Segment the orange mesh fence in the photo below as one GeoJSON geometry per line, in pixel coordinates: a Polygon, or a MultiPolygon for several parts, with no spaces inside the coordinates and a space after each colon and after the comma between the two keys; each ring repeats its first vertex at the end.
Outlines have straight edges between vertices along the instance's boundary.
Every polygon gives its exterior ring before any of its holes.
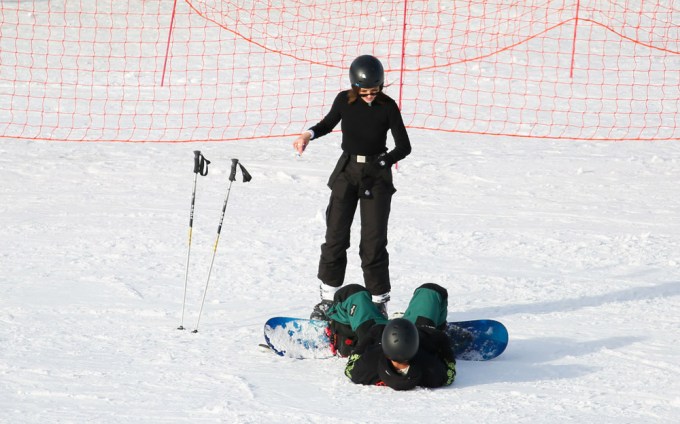
{"type": "Polygon", "coordinates": [[[386,92],[400,103],[407,127],[451,132],[528,137],[601,140],[680,140],[680,3],[672,1],[563,0],[489,1],[482,0],[426,1],[325,1],[167,0],[93,1],[2,0],[0,11],[0,138],[84,141],[205,141],[287,136],[297,134],[324,116],[337,92],[348,87],[348,65],[359,54],[374,54],[386,65],[386,92]]]}

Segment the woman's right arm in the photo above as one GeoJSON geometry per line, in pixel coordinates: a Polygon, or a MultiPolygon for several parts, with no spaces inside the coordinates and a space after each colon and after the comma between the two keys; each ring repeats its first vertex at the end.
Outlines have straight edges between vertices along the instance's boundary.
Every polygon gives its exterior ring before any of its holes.
{"type": "Polygon", "coordinates": [[[329,112],[322,120],[298,136],[293,143],[293,146],[299,155],[303,153],[310,140],[318,138],[330,133],[341,120],[341,108],[343,104],[347,102],[347,97],[346,92],[342,92],[337,95],[329,112]]]}

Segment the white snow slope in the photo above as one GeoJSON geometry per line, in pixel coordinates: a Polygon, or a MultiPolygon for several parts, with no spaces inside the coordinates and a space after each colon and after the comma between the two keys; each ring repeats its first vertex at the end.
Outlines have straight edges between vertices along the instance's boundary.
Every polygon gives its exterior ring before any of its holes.
{"type": "MultiPolygon", "coordinates": [[[[204,144],[61,143],[4,141],[0,149],[0,423],[164,423],[175,422],[276,423],[672,423],[680,416],[680,195],[680,144],[673,142],[593,142],[479,138],[411,130],[415,150],[396,171],[389,244],[393,282],[391,311],[404,310],[414,287],[427,281],[444,285],[450,293],[449,320],[492,318],[506,323],[512,337],[506,353],[490,362],[458,362],[458,379],[452,387],[398,392],[385,388],[353,385],[343,374],[344,360],[292,360],[259,349],[264,321],[274,315],[307,316],[318,297],[317,265],[328,195],[326,180],[340,150],[338,133],[314,142],[301,158],[294,157],[290,139],[204,144]],[[211,162],[209,175],[198,179],[184,331],[176,330],[181,321],[193,172],[193,150],[201,150],[211,162]],[[231,158],[239,158],[253,176],[251,183],[233,182],[198,333],[194,334],[227,187],[231,158]]],[[[354,226],[347,282],[362,283],[358,254],[358,227],[354,226]]]]}

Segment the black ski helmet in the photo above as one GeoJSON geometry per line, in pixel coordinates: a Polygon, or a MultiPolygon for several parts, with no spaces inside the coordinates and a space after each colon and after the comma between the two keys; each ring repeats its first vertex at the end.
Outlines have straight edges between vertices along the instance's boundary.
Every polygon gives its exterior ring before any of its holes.
{"type": "Polygon", "coordinates": [[[375,57],[371,55],[363,55],[358,57],[351,63],[349,74],[352,87],[364,88],[382,87],[384,83],[384,70],[380,61],[375,57]]]}
{"type": "Polygon", "coordinates": [[[382,345],[383,351],[387,358],[399,362],[404,362],[409,360],[415,356],[419,347],[419,337],[417,328],[411,321],[401,318],[397,318],[388,322],[383,331],[382,336],[382,345]]]}

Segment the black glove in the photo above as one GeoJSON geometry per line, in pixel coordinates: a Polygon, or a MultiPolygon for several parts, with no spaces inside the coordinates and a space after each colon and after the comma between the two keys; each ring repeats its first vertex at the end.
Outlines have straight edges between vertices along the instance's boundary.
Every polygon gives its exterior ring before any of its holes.
{"type": "Polygon", "coordinates": [[[404,375],[400,374],[392,365],[389,359],[388,359],[383,355],[380,359],[378,365],[378,373],[379,377],[385,385],[395,390],[409,390],[414,388],[419,385],[422,379],[422,371],[417,363],[411,363],[408,372],[404,375]]]}
{"type": "Polygon", "coordinates": [[[357,342],[356,334],[354,333],[349,325],[343,324],[331,319],[328,329],[330,333],[329,336],[331,343],[331,349],[333,353],[345,357],[349,356],[357,342]]]}
{"type": "Polygon", "coordinates": [[[431,327],[420,326],[422,327],[418,327],[420,348],[435,355],[446,362],[453,362],[455,365],[455,356],[451,346],[451,342],[448,336],[444,331],[431,327]]]}
{"type": "Polygon", "coordinates": [[[386,169],[392,166],[393,162],[390,156],[386,153],[381,153],[372,163],[373,166],[379,169],[386,169]]]}
{"type": "Polygon", "coordinates": [[[370,327],[369,331],[363,332],[364,331],[358,333],[358,341],[354,347],[352,353],[363,354],[368,347],[377,344],[381,343],[382,337],[382,333],[385,326],[384,324],[378,324],[370,327]]]}

